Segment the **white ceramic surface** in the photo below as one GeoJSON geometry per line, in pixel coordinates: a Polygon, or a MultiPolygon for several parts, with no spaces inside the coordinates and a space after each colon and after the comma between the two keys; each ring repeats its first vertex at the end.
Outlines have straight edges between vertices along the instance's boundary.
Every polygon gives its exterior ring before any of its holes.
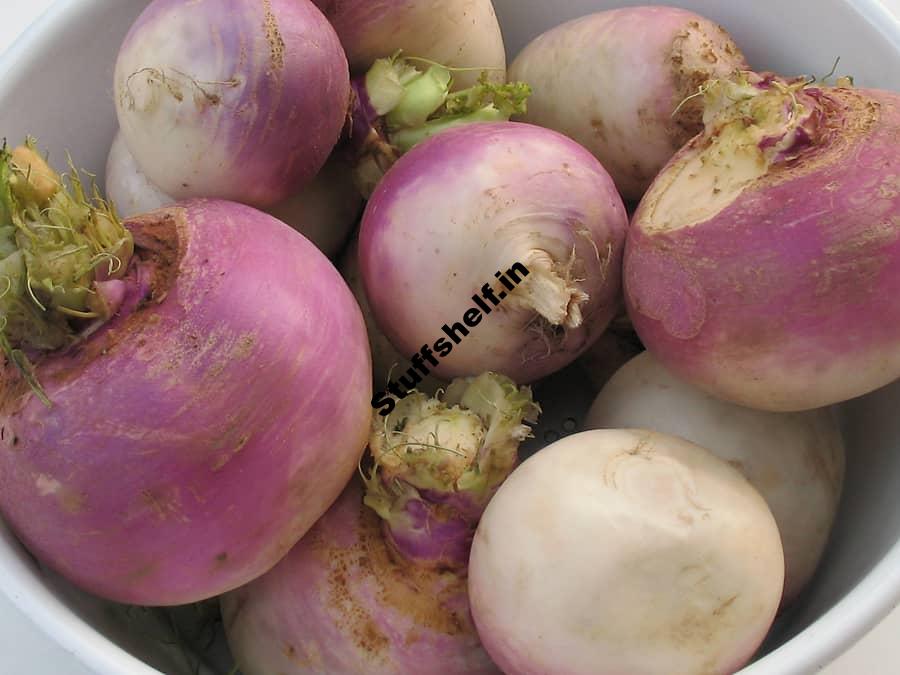
{"type": "MultiPolygon", "coordinates": [[[[900,420],[895,412],[900,401],[900,383],[844,406],[848,444],[847,486],[835,533],[819,575],[801,603],[781,622],[768,654],[743,671],[751,675],[810,673],[825,665],[885,616],[900,598],[900,450],[900,420]]],[[[58,159],[67,148],[81,166],[102,169],[115,124],[110,93],[111,69],[119,41],[146,0],[61,0],[0,59],[0,132],[14,141],[31,132],[58,159]]],[[[758,0],[740,3],[729,0],[681,0],[677,3],[718,20],[729,28],[756,67],[817,74],[827,73],[836,55],[842,58],[840,71],[855,74],[858,85],[900,89],[900,0],[758,0]]],[[[120,609],[97,603],[42,573],[6,530],[0,529],[0,590],[60,647],[57,658],[76,658],[92,672],[114,675],[158,672],[109,642],[95,627],[100,628],[129,649],[154,660],[163,672],[175,672],[177,660],[139,630],[123,633],[120,609]]],[[[596,8],[641,3],[609,0],[495,0],[511,55],[542,29],[596,8]]],[[[865,673],[900,673],[900,667],[891,664],[900,654],[898,645],[893,658],[872,652],[840,669],[827,668],[829,675],[865,673]]],[[[81,675],[85,670],[71,661],[49,670],[26,671],[3,661],[0,653],[0,673],[31,675],[46,671],[81,675]]],[[[1,0],[0,5],[0,40],[7,25],[4,14],[48,4],[47,0],[1,0]]]]}

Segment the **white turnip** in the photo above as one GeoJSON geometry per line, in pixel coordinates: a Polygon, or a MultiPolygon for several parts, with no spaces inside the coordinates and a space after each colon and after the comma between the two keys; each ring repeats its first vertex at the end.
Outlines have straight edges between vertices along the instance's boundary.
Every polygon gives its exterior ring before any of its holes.
{"type": "Polygon", "coordinates": [[[485,649],[507,675],[590,675],[702,673],[726,675],[735,672],[751,657],[771,626],[781,597],[784,565],[778,529],[763,499],[736,470],[701,447],[676,437],[640,430],[591,430],[565,437],[529,458],[508,477],[487,506],[474,537],[469,567],[470,608],[485,649]]]}
{"type": "Polygon", "coordinates": [[[773,513],[781,535],[786,567],[783,605],[795,599],[814,573],[828,538],[841,495],[845,462],[843,441],[832,410],[826,409],[793,413],[776,413],[754,410],[717,399],[670,374],[649,352],[644,352],[627,363],[612,377],[595,400],[585,420],[585,428],[645,428],[683,437],[707,449],[739,470],[762,495],[773,513]]]}

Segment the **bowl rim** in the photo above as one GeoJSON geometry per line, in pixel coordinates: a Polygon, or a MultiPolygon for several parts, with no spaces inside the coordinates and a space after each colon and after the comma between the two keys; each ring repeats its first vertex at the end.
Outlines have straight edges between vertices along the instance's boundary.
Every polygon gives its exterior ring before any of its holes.
{"type": "MultiPolygon", "coordinates": [[[[900,540],[888,550],[880,561],[837,603],[791,639],[739,671],[740,675],[802,675],[821,670],[865,635],[900,604],[900,540]]],[[[18,610],[50,639],[89,668],[105,675],[162,675],[162,673],[117,645],[81,618],[39,581],[40,569],[29,561],[30,556],[5,523],[0,518],[0,545],[19,552],[17,556],[0,557],[0,590],[18,610]]],[[[20,34],[0,57],[0,99],[6,87],[7,73],[13,71],[18,63],[53,40],[82,9],[85,0],[57,0],[20,34]]],[[[882,0],[844,0],[849,8],[857,12],[873,30],[878,31],[897,47],[900,59],[900,14],[889,9],[882,0]]]]}
{"type": "MultiPolygon", "coordinates": [[[[6,523],[0,517],[0,545],[18,553],[0,558],[0,590],[23,616],[44,633],[46,637],[90,670],[105,675],[164,675],[105,636],[70,608],[45,585],[40,580],[40,569],[6,523]]],[[[0,57],[0,99],[4,96],[10,80],[7,76],[22,61],[52,42],[83,9],[84,0],[56,0],[20,34],[0,57]]]]}

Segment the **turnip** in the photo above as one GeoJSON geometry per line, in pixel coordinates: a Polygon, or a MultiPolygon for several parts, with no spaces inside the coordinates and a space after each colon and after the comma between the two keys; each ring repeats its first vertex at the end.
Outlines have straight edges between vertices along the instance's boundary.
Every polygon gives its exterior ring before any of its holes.
{"type": "MultiPolygon", "coordinates": [[[[373,366],[373,382],[376,389],[386,387],[391,380],[395,371],[402,373],[409,367],[409,355],[403,356],[394,347],[377,325],[364,290],[358,264],[358,241],[354,238],[343,253],[339,265],[339,270],[356,298],[365,319],[373,366]]],[[[415,387],[418,391],[431,395],[435,394],[439,388],[446,388],[446,382],[431,375],[425,375],[415,387]]]]}
{"type": "Polygon", "coordinates": [[[140,168],[127,147],[121,133],[117,132],[108,154],[105,173],[106,179],[105,186],[107,199],[114,204],[118,216],[126,218],[146,213],[172,204],[176,201],[151,182],[140,168]]]}
{"type": "Polygon", "coordinates": [[[745,73],[732,79],[712,81],[705,86],[706,131],[678,153],[651,186],[629,228],[623,283],[629,314],[642,341],[668,370],[714,395],[753,408],[785,412],[821,407],[869,392],[900,376],[900,244],[900,95],[884,91],[808,86],[806,81],[785,81],[774,76],[745,73]]]}
{"type": "Polygon", "coordinates": [[[323,14],[308,0],[265,0],[261,2],[239,2],[235,0],[153,0],[136,20],[120,48],[114,71],[114,97],[119,124],[127,146],[144,172],[163,192],[179,200],[191,197],[216,197],[266,207],[292,195],[319,171],[338,139],[347,114],[350,95],[347,61],[337,36],[323,14]]]}
{"type": "Polygon", "coordinates": [[[832,411],[828,409],[790,413],[776,413],[752,410],[714,398],[673,376],[647,351],[630,361],[613,376],[593,403],[585,421],[585,428],[646,428],[683,437],[705,448],[736,467],[764,497],[774,516],[781,535],[786,567],[783,605],[792,601],[812,577],[826,543],[837,510],[844,474],[844,449],[841,435],[832,411]]]}
{"type": "Polygon", "coordinates": [[[363,208],[363,200],[355,186],[350,164],[338,153],[332,155],[312,180],[294,195],[266,209],[267,213],[286,223],[309,239],[329,257],[335,258],[344,246],[357,224],[363,208]]]}
{"type": "Polygon", "coordinates": [[[8,361],[3,370],[0,415],[0,505],[5,520],[37,558],[86,590],[117,601],[150,605],[188,603],[229,590],[269,570],[331,504],[352,474],[366,444],[370,415],[371,376],[364,324],[356,302],[335,269],[311,243],[285,225],[254,209],[231,202],[194,200],[119,223],[103,202],[87,203],[76,183],[71,196],[59,187],[59,177],[32,152],[27,169],[14,151],[0,162],[0,220],[3,224],[3,274],[10,284],[0,303],[8,361]]]}
{"type": "MultiPolygon", "coordinates": [[[[266,209],[266,212],[289,225],[305,236],[329,257],[338,253],[355,225],[362,208],[362,200],[355,187],[350,167],[344,159],[335,153],[312,180],[294,195],[266,209]]],[[[120,217],[129,217],[141,214],[176,201],[154,185],[140,169],[124,142],[121,135],[117,133],[109,153],[106,168],[106,193],[120,217]]]]}
{"type": "Polygon", "coordinates": [[[535,38],[516,58],[509,69],[509,79],[526,81],[535,89],[527,113],[519,119],[563,132],[592,151],[608,170],[626,200],[638,200],[662,167],[683,144],[702,130],[702,99],[690,97],[706,79],[729,75],[734,70],[747,68],[743,55],[722,27],[694,13],[673,7],[645,6],[602,11],[562,24],[535,38]]]}
{"type": "Polygon", "coordinates": [[[354,480],[340,499],[273,570],[246,586],[222,597],[223,618],[230,646],[244,674],[251,675],[315,673],[321,675],[476,675],[500,673],[481,648],[469,614],[465,580],[470,542],[480,514],[496,488],[514,466],[520,441],[529,434],[524,421],[535,421],[538,410],[527,387],[517,388],[508,378],[489,373],[452,382],[441,401],[416,392],[403,400],[389,417],[375,419],[370,444],[375,469],[365,479],[365,489],[354,480]]]}
{"type": "Polygon", "coordinates": [[[390,56],[401,49],[410,55],[443,64],[457,71],[456,83],[461,88],[473,85],[481,72],[487,71],[492,82],[503,82],[506,72],[506,57],[501,32],[491,0],[313,0],[329,19],[340,37],[352,70],[358,74],[367,71],[377,59],[390,56]]]}
{"type": "Polygon", "coordinates": [[[530,457],[507,478],[489,504],[474,536],[469,567],[469,594],[472,614],[484,647],[506,675],[658,673],[733,674],[751,657],[770,627],[781,597],[784,565],[778,529],[763,499],[736,470],[697,445],[676,437],[642,430],[591,430],[565,437],[530,457]]]}
{"type": "MultiPolygon", "coordinates": [[[[585,149],[556,132],[526,124],[508,122],[472,124],[449,130],[426,140],[398,160],[379,185],[364,211],[359,240],[359,262],[365,290],[379,327],[403,356],[419,353],[426,364],[396,375],[401,387],[411,389],[425,373],[447,378],[493,370],[520,382],[530,382],[558,370],[576,358],[600,335],[618,307],[620,258],[627,222],[623,204],[604,168],[585,149]]],[[[372,405],[389,406],[387,399],[376,398],[372,405]]]]}
{"type": "Polygon", "coordinates": [[[465,89],[450,93],[459,74],[440,64],[412,57],[404,57],[399,52],[391,56],[378,59],[364,75],[354,78],[351,83],[354,93],[349,130],[350,147],[356,166],[355,174],[360,191],[368,198],[383,175],[401,155],[423,140],[447,129],[475,122],[508,121],[512,115],[524,113],[531,88],[524,82],[501,84],[492,82],[487,71],[483,72],[476,83],[465,89]]]}

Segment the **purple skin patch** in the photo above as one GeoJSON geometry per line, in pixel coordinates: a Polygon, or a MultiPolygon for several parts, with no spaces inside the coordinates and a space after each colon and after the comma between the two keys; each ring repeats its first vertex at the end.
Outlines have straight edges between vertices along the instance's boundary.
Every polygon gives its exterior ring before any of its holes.
{"type": "Polygon", "coordinates": [[[436,504],[425,500],[411,499],[404,506],[402,512],[383,524],[385,536],[399,553],[416,565],[445,569],[466,569],[470,548],[477,522],[466,518],[457,512],[439,508],[436,504]]]}

